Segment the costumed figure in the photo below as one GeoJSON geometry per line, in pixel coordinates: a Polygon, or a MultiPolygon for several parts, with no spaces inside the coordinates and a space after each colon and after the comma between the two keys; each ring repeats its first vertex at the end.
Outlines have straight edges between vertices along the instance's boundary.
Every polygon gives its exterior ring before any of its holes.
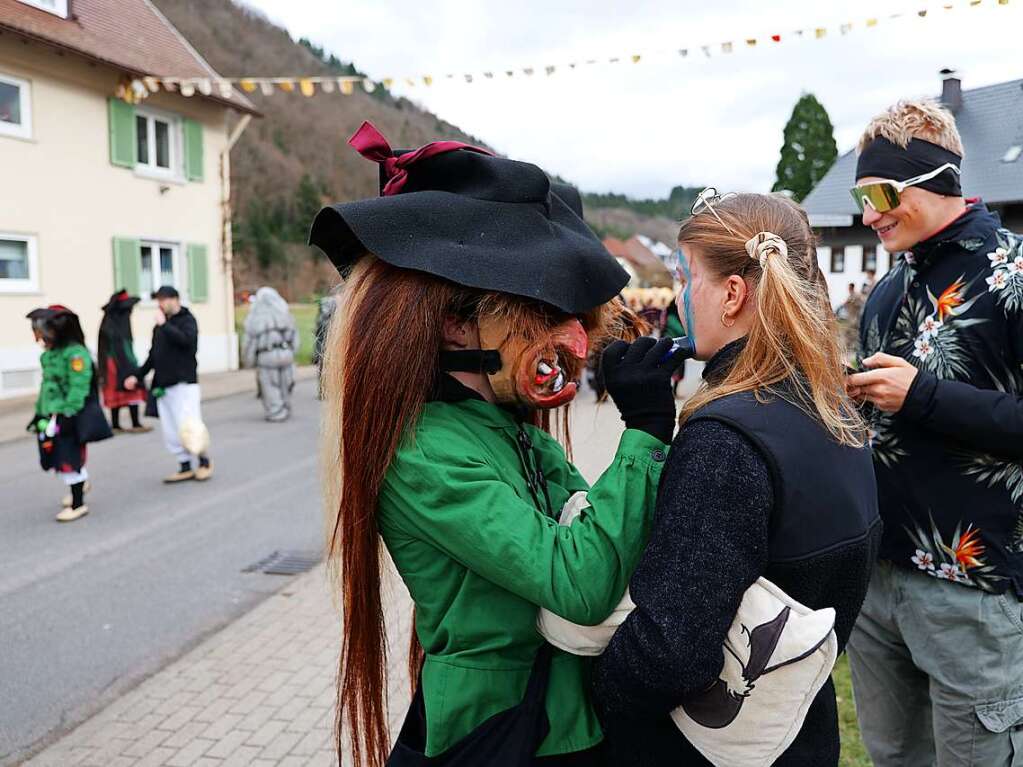
{"type": "Polygon", "coordinates": [[[110,410],[113,432],[143,433],[152,431],[152,427],[144,425],[140,421],[139,405],[145,403],[147,394],[143,385],[130,391],[124,388],[124,381],[136,371],[138,364],[134,349],[131,321],[131,312],[140,299],[130,295],[123,289],[111,295],[109,302],[101,308],[105,314],[100,325],[98,343],[98,373],[103,403],[110,410]],[[121,409],[128,408],[131,423],[130,427],[122,428],[120,423],[121,409]]]}
{"type": "Polygon", "coordinates": [[[287,303],[273,287],[262,287],[257,290],[251,310],[244,323],[243,361],[247,367],[256,367],[259,396],[263,402],[266,421],[279,422],[287,420],[291,414],[291,397],[294,386],[294,360],[300,341],[295,322],[287,303]]]}
{"type": "Polygon", "coordinates": [[[62,522],[74,521],[90,512],[84,500],[89,476],[86,467],[86,443],[103,439],[112,434],[99,406],[93,362],[84,340],[78,316],[64,306],[52,305],[29,312],[34,334],[45,349],[40,358],[42,380],[33,418],[27,429],[36,435],[41,468],[45,471],[54,470],[71,492],[62,500],[62,509],[55,518],[62,522]]]}
{"type": "Polygon", "coordinates": [[[356,765],[584,765],[596,763],[603,735],[587,694],[589,661],[552,648],[535,631],[538,606],[583,623],[598,623],[614,608],[640,555],[675,418],[669,378],[681,360],[668,339],[610,343],[603,362],[606,385],[627,426],[611,464],[590,488],[547,429],[575,395],[589,346],[611,335],[633,337],[634,319],[615,299],[628,277],[583,222],[577,194],[529,164],[496,157],[484,150],[447,140],[398,154],[366,123],[349,142],[381,167],[382,196],[324,208],[314,220],[309,241],[325,251],[346,281],[325,349],[325,473],[331,554],[339,574],[345,617],[339,679],[339,719],[348,726],[356,765]],[[381,538],[416,604],[410,668],[417,692],[392,752],[384,714],[385,648],[381,593],[381,538]],[[559,528],[557,516],[570,495],[588,489],[588,503],[575,524],[559,528]]]}
{"type": "Polygon", "coordinates": [[[318,310],[314,334],[314,344],[312,362],[317,366],[318,384],[318,398],[322,400],[322,383],[323,349],[330,324],[337,306],[337,298],[331,294],[321,298],[318,303],[318,310]]]}

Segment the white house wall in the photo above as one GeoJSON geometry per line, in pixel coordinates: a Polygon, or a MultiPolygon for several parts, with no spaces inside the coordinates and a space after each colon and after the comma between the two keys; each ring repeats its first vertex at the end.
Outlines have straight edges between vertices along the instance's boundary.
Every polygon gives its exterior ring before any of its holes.
{"type": "MultiPolygon", "coordinates": [[[[159,239],[179,244],[182,265],[187,243],[206,244],[208,265],[208,301],[191,305],[200,327],[199,365],[202,372],[237,368],[237,341],[234,331],[233,284],[221,248],[221,188],[219,162],[227,140],[225,109],[202,99],[159,93],[147,100],[147,105],[200,121],[203,127],[204,177],[201,182],[158,181],[110,163],[108,101],[118,83],[118,73],[69,54],[60,56],[44,45],[17,41],[11,34],[0,36],[0,73],[24,79],[31,83],[32,135],[28,140],[0,135],[0,232],[26,234],[36,237],[38,260],[38,290],[30,293],[0,293],[0,397],[25,393],[36,385],[39,351],[24,315],[33,308],[53,303],[66,304],[79,314],[88,343],[94,349],[103,305],[114,290],[113,237],[159,239]]],[[[156,306],[148,299],[137,306],[133,316],[133,330],[140,355],[148,350],[156,306]]]]}

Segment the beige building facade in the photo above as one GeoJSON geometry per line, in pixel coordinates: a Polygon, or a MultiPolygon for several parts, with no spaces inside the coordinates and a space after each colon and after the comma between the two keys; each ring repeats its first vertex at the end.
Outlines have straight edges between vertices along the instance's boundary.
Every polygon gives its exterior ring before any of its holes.
{"type": "MultiPolygon", "coordinates": [[[[199,372],[238,368],[228,222],[228,105],[208,99],[158,91],[134,106],[113,96],[126,72],[43,41],[5,31],[0,13],[0,398],[32,393],[39,384],[39,351],[25,316],[32,308],[59,303],[78,313],[89,345],[95,351],[102,306],[121,287],[142,298],[132,317],[135,343],[140,362],[148,351],[156,306],[149,294],[162,284],[174,285],[199,322],[199,372]]],[[[45,13],[27,6],[24,13],[45,13]]]]}

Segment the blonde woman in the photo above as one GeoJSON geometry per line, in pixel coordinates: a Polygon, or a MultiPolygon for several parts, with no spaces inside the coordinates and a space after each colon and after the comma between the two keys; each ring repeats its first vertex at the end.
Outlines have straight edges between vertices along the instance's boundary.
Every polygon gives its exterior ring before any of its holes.
{"type": "MultiPolygon", "coordinates": [[[[721,197],[712,189],[702,194],[679,236],[680,314],[700,359],[707,361],[702,388],[686,403],[661,481],[651,538],[629,588],[636,607],[615,634],[595,668],[594,690],[613,765],[710,765],[669,720],[669,711],[717,683],[723,664],[722,645],[746,589],[763,576],[810,609],[835,608],[838,645],[843,650],[863,600],[879,535],[874,474],[863,428],[844,390],[843,366],[836,326],[805,214],[789,200],[775,195],[738,194],[721,197]]],[[[830,680],[815,698],[798,735],[776,764],[825,766],[838,764],[839,746],[835,694],[830,680]]]]}

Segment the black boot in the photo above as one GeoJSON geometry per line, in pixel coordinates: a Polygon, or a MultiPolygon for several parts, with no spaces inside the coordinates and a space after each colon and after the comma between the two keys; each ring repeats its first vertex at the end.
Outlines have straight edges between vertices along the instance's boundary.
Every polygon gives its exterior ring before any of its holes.
{"type": "Polygon", "coordinates": [[[142,423],[141,425],[139,414],[139,408],[137,404],[133,404],[128,406],[129,413],[132,425],[136,429],[141,427],[142,423]]]}
{"type": "Polygon", "coordinates": [[[120,421],[121,407],[115,407],[111,409],[111,426],[114,431],[121,431],[120,421]]]}

